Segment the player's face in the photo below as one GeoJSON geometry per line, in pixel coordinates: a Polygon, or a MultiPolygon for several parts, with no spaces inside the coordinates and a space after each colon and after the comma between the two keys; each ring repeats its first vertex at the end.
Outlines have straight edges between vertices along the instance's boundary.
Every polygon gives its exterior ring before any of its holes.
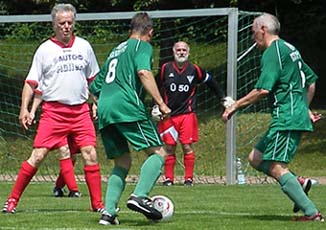
{"type": "Polygon", "coordinates": [[[67,11],[63,11],[65,12],[58,12],[55,19],[54,24],[54,29],[56,36],[55,34],[56,39],[60,41],[60,42],[67,43],[69,42],[73,33],[74,27],[74,16],[73,12],[67,11]]]}
{"type": "Polygon", "coordinates": [[[189,48],[186,43],[181,42],[180,43],[176,43],[174,49],[174,57],[175,61],[179,63],[183,63],[187,61],[189,56],[189,48]]]}
{"type": "Polygon", "coordinates": [[[258,48],[261,49],[265,49],[266,47],[265,48],[264,32],[263,28],[258,26],[257,23],[254,22],[252,26],[252,36],[257,45],[258,48]]]}

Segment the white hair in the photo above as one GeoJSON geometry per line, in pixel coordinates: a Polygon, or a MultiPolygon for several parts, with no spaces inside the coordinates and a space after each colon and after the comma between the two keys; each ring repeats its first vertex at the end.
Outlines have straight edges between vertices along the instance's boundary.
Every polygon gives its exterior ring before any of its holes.
{"type": "Polygon", "coordinates": [[[268,13],[264,13],[256,18],[255,17],[254,23],[259,27],[265,26],[267,28],[267,32],[274,35],[278,35],[279,33],[281,28],[280,23],[277,17],[271,14],[268,13]]]}

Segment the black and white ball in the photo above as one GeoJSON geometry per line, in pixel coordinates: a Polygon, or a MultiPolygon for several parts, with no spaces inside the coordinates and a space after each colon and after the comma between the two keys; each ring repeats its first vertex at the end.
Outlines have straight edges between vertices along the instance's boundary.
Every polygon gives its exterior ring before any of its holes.
{"type": "Polygon", "coordinates": [[[174,205],[172,201],[167,197],[162,195],[157,195],[153,197],[152,196],[152,200],[154,208],[158,210],[158,211],[162,213],[162,217],[163,217],[160,221],[165,222],[163,221],[168,221],[172,218],[174,211],[174,205]]]}

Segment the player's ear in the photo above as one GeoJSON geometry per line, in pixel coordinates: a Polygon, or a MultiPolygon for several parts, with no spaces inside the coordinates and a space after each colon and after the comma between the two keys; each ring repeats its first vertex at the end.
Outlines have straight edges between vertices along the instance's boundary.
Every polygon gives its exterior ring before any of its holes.
{"type": "Polygon", "coordinates": [[[154,31],[153,29],[150,29],[148,33],[148,35],[151,39],[152,38],[154,31]]]}

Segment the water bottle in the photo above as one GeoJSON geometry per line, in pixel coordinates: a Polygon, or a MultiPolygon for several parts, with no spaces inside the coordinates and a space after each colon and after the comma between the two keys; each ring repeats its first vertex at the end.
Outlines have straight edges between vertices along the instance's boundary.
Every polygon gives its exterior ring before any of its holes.
{"type": "Polygon", "coordinates": [[[237,178],[238,184],[246,184],[246,181],[244,173],[242,167],[241,159],[239,158],[238,157],[236,161],[237,169],[237,178]]]}

